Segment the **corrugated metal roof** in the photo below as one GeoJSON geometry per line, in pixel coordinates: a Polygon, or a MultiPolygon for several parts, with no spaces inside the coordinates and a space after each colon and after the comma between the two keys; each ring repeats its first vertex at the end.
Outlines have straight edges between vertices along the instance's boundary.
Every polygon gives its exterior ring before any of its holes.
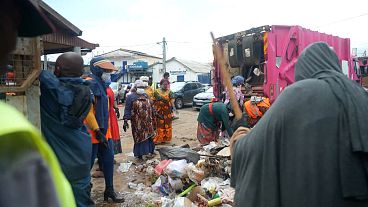
{"type": "Polygon", "coordinates": [[[72,35],[76,36],[80,36],[82,35],[82,31],[76,26],[69,21],[48,5],[44,2],[42,1],[38,1],[38,3],[41,8],[44,12],[57,28],[58,31],[61,32],[66,32],[72,35]]]}
{"type": "Polygon", "coordinates": [[[196,73],[210,73],[212,66],[210,64],[206,63],[202,63],[190,60],[179,59],[174,57],[170,59],[166,62],[175,61],[176,61],[180,63],[196,73]]]}
{"type": "Polygon", "coordinates": [[[153,58],[162,59],[162,58],[150,55],[149,54],[137,51],[131,50],[121,48],[113,51],[111,51],[97,56],[102,56],[107,58],[116,57],[129,57],[137,55],[142,56],[149,57],[153,58]]]}

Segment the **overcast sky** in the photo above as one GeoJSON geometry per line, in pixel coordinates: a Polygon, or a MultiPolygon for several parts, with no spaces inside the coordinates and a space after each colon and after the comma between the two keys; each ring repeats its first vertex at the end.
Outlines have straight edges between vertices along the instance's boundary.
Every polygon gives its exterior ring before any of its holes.
{"type": "Polygon", "coordinates": [[[351,39],[351,47],[357,47],[360,53],[368,48],[368,0],[343,1],[339,0],[307,0],[303,1],[291,0],[263,0],[259,1],[249,0],[97,0],[43,0],[84,32],[82,38],[90,42],[98,43],[101,47],[94,51],[95,55],[121,48],[135,50],[162,57],[162,46],[157,44],[165,36],[168,43],[168,59],[174,56],[179,58],[207,62],[212,62],[211,40],[208,32],[213,31],[217,37],[264,25],[299,25],[306,28],[351,39]]]}

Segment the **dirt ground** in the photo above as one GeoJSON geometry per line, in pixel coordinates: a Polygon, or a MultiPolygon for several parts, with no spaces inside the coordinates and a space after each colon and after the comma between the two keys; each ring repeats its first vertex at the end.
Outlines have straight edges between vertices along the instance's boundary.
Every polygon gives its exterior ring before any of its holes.
{"type": "MultiPolygon", "coordinates": [[[[123,152],[122,154],[115,155],[115,160],[118,162],[115,164],[114,175],[114,185],[115,191],[124,194],[128,192],[132,192],[135,190],[129,189],[128,184],[130,182],[138,184],[139,183],[145,183],[145,176],[141,173],[135,173],[133,169],[140,164],[139,163],[135,165],[136,161],[134,157],[127,155],[132,152],[134,142],[132,136],[130,129],[125,133],[122,128],[123,122],[122,118],[119,122],[123,152]],[[133,162],[130,172],[126,173],[122,173],[118,171],[118,166],[122,163],[129,161],[133,162]]],[[[186,108],[179,110],[179,119],[174,120],[173,125],[173,136],[171,144],[166,144],[165,146],[189,144],[192,148],[193,147],[200,145],[196,138],[197,121],[198,111],[193,110],[191,107],[186,107],[186,108]]],[[[126,197],[127,202],[120,204],[115,204],[111,203],[107,203],[103,201],[104,184],[104,178],[92,178],[93,187],[92,190],[92,197],[95,202],[97,207],[105,207],[136,206],[131,200],[135,198],[130,198],[126,197]]],[[[122,116],[125,108],[120,107],[120,112],[122,116]]],[[[161,147],[165,145],[158,145],[156,149],[161,147]]],[[[155,158],[159,158],[158,151],[155,158]]],[[[94,172],[94,169],[91,171],[94,172]]]]}

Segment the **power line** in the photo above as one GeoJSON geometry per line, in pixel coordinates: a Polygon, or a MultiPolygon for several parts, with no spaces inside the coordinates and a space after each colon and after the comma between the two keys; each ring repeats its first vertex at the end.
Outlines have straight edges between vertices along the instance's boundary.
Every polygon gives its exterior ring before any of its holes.
{"type": "Polygon", "coordinates": [[[183,41],[166,41],[171,43],[186,44],[212,44],[212,42],[197,42],[183,41]]]}
{"type": "Polygon", "coordinates": [[[319,27],[329,26],[335,24],[351,20],[365,16],[367,16],[368,14],[368,13],[364,13],[353,17],[347,17],[349,18],[342,19],[335,21],[325,24],[318,26],[319,27]]]}
{"type": "Polygon", "coordinates": [[[156,45],[157,43],[155,42],[153,43],[138,44],[136,45],[102,45],[98,47],[123,47],[121,48],[126,47],[132,47],[143,46],[152,45],[156,45]]]}

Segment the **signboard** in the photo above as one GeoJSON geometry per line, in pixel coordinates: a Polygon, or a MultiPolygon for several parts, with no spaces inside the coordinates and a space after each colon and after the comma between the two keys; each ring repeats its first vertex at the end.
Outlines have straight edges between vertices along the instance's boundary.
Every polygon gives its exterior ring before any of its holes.
{"type": "Polygon", "coordinates": [[[135,62],[131,65],[127,65],[128,72],[129,71],[144,71],[148,69],[148,63],[144,61],[137,61],[139,62],[135,62]]]}
{"type": "Polygon", "coordinates": [[[186,71],[170,71],[170,74],[173,75],[185,75],[186,73],[186,71]]]}

